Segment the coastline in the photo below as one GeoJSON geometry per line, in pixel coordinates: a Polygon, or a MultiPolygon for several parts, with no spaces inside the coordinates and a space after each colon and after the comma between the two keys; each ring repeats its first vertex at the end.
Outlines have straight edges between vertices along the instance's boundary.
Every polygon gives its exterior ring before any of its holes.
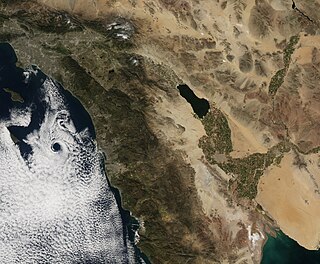
{"type": "Polygon", "coordinates": [[[122,219],[123,225],[124,230],[123,231],[125,237],[127,235],[130,242],[131,242],[135,252],[137,258],[140,257],[145,263],[146,264],[151,264],[151,263],[147,256],[142,251],[138,246],[139,242],[136,243],[135,240],[136,232],[138,232],[141,226],[139,220],[133,216],[132,212],[122,206],[122,200],[121,191],[117,188],[111,184],[110,180],[108,177],[106,169],[106,154],[105,152],[101,150],[102,156],[102,161],[101,161],[103,165],[102,168],[104,174],[107,180],[109,186],[116,200],[117,205],[122,219]]]}
{"type": "Polygon", "coordinates": [[[263,231],[262,231],[264,235],[264,237],[263,241],[261,245],[261,252],[260,257],[259,264],[261,264],[264,256],[264,248],[268,241],[270,236],[276,238],[277,234],[277,231],[275,230],[270,229],[270,232],[265,230],[265,227],[263,231]]]}

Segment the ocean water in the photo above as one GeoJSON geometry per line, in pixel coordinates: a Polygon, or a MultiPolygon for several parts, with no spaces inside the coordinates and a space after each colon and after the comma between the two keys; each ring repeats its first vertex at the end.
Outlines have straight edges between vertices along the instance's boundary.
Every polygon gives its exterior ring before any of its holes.
{"type": "Polygon", "coordinates": [[[134,242],[134,234],[137,223],[132,224],[130,213],[121,208],[120,196],[116,189],[111,186],[104,170],[104,156],[98,148],[95,139],[95,130],[90,116],[81,103],[58,83],[44,73],[36,66],[31,66],[26,69],[16,67],[17,58],[12,47],[6,43],[0,43],[0,203],[0,264],[31,263],[89,263],[138,264],[147,263],[134,242]],[[17,92],[23,98],[23,102],[12,101],[7,89],[17,92]]]}
{"type": "Polygon", "coordinates": [[[261,264],[320,264],[320,250],[307,250],[298,244],[297,242],[286,235],[283,232],[279,231],[276,237],[268,236],[268,239],[263,249],[263,256],[261,264]]]}

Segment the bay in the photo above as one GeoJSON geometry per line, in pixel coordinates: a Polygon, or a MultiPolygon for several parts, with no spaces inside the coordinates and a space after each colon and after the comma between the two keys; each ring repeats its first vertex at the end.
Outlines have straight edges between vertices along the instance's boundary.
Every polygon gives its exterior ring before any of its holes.
{"type": "Polygon", "coordinates": [[[308,250],[298,244],[297,242],[286,235],[282,231],[278,231],[275,238],[269,235],[266,243],[263,249],[263,255],[262,259],[261,264],[320,264],[320,250],[308,250]]]}

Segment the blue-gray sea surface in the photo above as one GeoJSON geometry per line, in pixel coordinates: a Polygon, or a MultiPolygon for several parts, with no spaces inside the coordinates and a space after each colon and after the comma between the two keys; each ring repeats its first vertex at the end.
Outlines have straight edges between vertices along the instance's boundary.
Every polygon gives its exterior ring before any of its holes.
{"type": "Polygon", "coordinates": [[[35,66],[24,69],[16,67],[17,58],[11,46],[3,42],[0,46],[0,169],[1,173],[0,188],[0,264],[29,263],[145,263],[137,254],[134,243],[128,239],[128,233],[125,229],[121,211],[104,172],[104,159],[96,144],[94,127],[89,115],[79,101],[75,98],[58,83],[35,66]],[[12,101],[9,93],[3,89],[7,88],[20,94],[24,102],[12,101]]]}
{"type": "Polygon", "coordinates": [[[277,232],[277,237],[268,236],[268,239],[263,249],[263,256],[261,264],[320,264],[320,250],[307,250],[301,246],[295,241],[287,236],[282,232],[277,232]]]}

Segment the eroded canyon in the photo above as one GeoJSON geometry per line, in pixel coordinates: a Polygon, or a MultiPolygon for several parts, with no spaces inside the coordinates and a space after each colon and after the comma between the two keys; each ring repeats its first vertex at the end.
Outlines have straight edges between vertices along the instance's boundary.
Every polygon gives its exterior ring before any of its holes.
{"type": "Polygon", "coordinates": [[[318,210],[310,208],[319,204],[318,172],[320,139],[319,134],[320,26],[320,18],[318,14],[319,1],[287,1],[268,0],[199,1],[166,0],[149,1],[72,0],[2,1],[0,11],[0,39],[11,43],[15,48],[22,66],[31,60],[58,80],[80,100],[92,117],[96,128],[98,145],[107,155],[107,171],[112,184],[120,189],[124,204],[141,222],[139,246],[153,263],[259,263],[265,229],[278,226],[307,249],[318,248],[318,225],[309,223],[312,218],[319,216],[318,210]],[[186,100],[180,96],[177,86],[186,83],[197,97],[207,99],[211,110],[202,118],[197,117],[186,100]],[[290,199],[299,191],[292,186],[303,186],[299,203],[290,199]],[[308,226],[308,233],[296,226],[308,226]],[[294,213],[297,221],[287,218],[294,213]],[[297,165],[297,157],[302,158],[297,165]],[[282,207],[274,199],[280,200],[282,207]]]}

